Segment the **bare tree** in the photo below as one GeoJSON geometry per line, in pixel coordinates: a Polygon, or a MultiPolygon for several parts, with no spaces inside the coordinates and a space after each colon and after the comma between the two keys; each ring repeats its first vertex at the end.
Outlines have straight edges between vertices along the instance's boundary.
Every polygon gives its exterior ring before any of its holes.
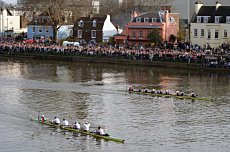
{"type": "Polygon", "coordinates": [[[53,35],[54,41],[57,41],[57,32],[60,27],[67,21],[65,20],[70,20],[75,21],[73,20],[81,16],[82,16],[83,12],[80,11],[82,10],[88,13],[89,10],[87,6],[89,6],[91,2],[91,6],[92,5],[91,0],[27,0],[25,4],[24,3],[24,7],[30,10],[33,15],[35,14],[38,15],[42,13],[46,13],[50,20],[51,25],[53,28],[53,35]],[[85,9],[80,9],[80,8],[84,8],[85,9]]]}
{"type": "Polygon", "coordinates": [[[100,14],[106,15],[107,14],[114,14],[114,12],[116,12],[119,8],[119,4],[118,0],[100,0],[100,14]]]}

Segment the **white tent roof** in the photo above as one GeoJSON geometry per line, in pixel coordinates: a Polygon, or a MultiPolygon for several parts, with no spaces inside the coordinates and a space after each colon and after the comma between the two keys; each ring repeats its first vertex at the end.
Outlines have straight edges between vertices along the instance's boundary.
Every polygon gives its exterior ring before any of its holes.
{"type": "Polygon", "coordinates": [[[109,37],[111,37],[117,34],[117,29],[116,28],[112,23],[110,19],[110,15],[107,15],[107,17],[104,23],[103,28],[103,39],[109,39],[109,37]]]}

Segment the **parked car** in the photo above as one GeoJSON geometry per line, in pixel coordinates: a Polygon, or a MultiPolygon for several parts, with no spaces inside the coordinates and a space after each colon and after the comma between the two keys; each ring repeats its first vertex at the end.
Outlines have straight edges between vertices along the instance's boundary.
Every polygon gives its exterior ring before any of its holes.
{"type": "Polygon", "coordinates": [[[62,46],[72,46],[79,47],[80,45],[80,43],[79,42],[75,42],[63,41],[62,46]]]}

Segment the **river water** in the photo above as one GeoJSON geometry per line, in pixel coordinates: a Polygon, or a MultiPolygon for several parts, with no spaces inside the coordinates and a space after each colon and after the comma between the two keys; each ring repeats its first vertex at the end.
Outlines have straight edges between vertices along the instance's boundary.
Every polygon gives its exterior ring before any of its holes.
{"type": "Polygon", "coordinates": [[[230,136],[230,77],[229,73],[220,73],[174,69],[169,69],[135,66],[115,65],[111,65],[87,63],[21,60],[0,60],[0,118],[1,122],[0,127],[0,151],[33,152],[37,151],[60,152],[66,151],[93,152],[131,152],[180,151],[230,151],[230,136]],[[72,123],[76,120],[80,122],[87,121],[91,122],[92,130],[99,125],[107,128],[110,135],[126,140],[124,144],[111,141],[99,140],[91,137],[64,131],[39,124],[30,120],[31,117],[37,117],[38,114],[44,114],[47,118],[52,119],[57,115],[60,119],[65,118],[72,123]],[[172,92],[176,90],[183,90],[187,93],[193,90],[201,97],[215,99],[212,101],[201,101],[181,100],[170,98],[153,97],[145,95],[130,94],[124,91],[131,85],[137,88],[152,88],[164,90],[167,89],[172,92]]]}

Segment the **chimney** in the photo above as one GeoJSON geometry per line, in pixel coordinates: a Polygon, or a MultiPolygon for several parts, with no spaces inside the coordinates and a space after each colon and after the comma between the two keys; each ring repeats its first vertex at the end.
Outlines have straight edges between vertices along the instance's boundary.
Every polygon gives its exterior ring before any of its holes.
{"type": "Polygon", "coordinates": [[[90,19],[93,18],[93,13],[90,13],[89,16],[90,19]]]}
{"type": "Polygon", "coordinates": [[[221,6],[221,4],[218,0],[216,3],[216,9],[220,8],[218,7],[221,6]]]}
{"type": "Polygon", "coordinates": [[[107,15],[106,19],[110,21],[110,15],[107,15]]]}
{"type": "Polygon", "coordinates": [[[200,9],[203,5],[203,3],[199,1],[198,1],[196,2],[195,3],[195,14],[199,14],[198,13],[200,9]]]}

